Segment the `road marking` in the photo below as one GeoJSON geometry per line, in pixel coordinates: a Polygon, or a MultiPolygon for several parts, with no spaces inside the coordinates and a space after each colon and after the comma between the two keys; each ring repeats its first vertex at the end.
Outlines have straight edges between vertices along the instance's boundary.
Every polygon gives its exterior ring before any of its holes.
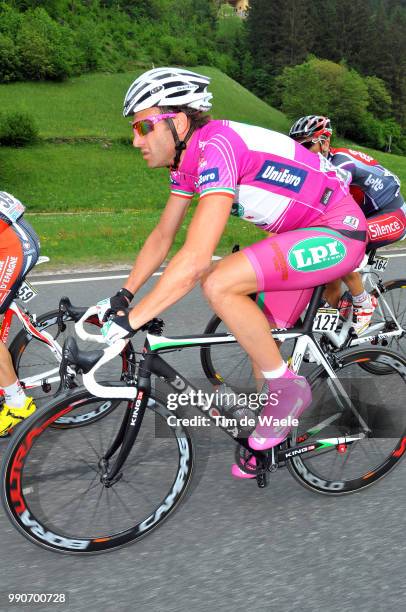
{"type": "MultiPolygon", "coordinates": [[[[73,283],[95,281],[128,278],[128,274],[126,275],[122,275],[94,277],[78,278],[70,279],[66,279],[47,281],[31,281],[32,286],[43,285],[60,284],[69,283],[73,283]]],[[[151,275],[154,276],[163,275],[163,272],[157,272],[151,275]]]]}
{"type": "MultiPolygon", "coordinates": [[[[115,275],[95,277],[75,278],[70,279],[70,278],[58,280],[40,281],[30,281],[33,286],[59,284],[70,283],[74,283],[96,281],[111,280],[120,279],[124,279],[128,278],[128,274],[124,275],[115,275]]],[[[398,254],[383,254],[384,257],[391,258],[406,257],[406,253],[402,253],[398,254]]],[[[158,276],[163,274],[163,272],[157,272],[152,274],[152,276],[158,276]]],[[[216,260],[220,260],[222,257],[215,256],[211,259],[216,260]]]]}

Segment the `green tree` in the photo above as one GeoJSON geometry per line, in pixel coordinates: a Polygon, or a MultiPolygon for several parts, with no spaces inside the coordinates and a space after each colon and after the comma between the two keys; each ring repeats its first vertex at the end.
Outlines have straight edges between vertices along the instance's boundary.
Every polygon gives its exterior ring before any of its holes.
{"type": "Polygon", "coordinates": [[[23,74],[29,80],[53,79],[63,79],[70,75],[74,61],[74,50],[72,36],[68,28],[61,26],[51,19],[45,10],[40,8],[25,12],[21,27],[16,37],[16,43],[19,49],[19,53],[23,74]]]}
{"type": "Polygon", "coordinates": [[[301,115],[314,114],[329,115],[340,134],[345,135],[351,135],[355,127],[360,121],[366,111],[369,100],[367,87],[360,75],[353,70],[349,70],[344,64],[337,64],[327,60],[321,60],[312,56],[306,63],[290,68],[285,68],[278,80],[278,84],[282,91],[282,110],[293,119],[301,115]]]}
{"type": "Polygon", "coordinates": [[[20,62],[18,50],[12,38],[4,34],[0,33],[0,82],[6,83],[21,78],[20,62]]]}
{"type": "Polygon", "coordinates": [[[318,72],[312,60],[297,66],[285,68],[280,76],[276,80],[276,86],[281,90],[281,108],[292,120],[304,115],[315,114],[328,115],[331,107],[331,91],[323,75],[318,72]]]}
{"type": "Polygon", "coordinates": [[[392,99],[386,85],[383,80],[373,76],[368,76],[363,78],[368,90],[369,100],[368,111],[377,118],[384,119],[390,118],[392,114],[392,99]]]}

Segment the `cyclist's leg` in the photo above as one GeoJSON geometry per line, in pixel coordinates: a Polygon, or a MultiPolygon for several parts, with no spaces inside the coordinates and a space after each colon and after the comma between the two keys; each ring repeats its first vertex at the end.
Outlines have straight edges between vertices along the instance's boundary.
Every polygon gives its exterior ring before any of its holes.
{"type": "Polygon", "coordinates": [[[341,279],[337,279],[327,284],[326,289],[323,296],[330,306],[337,307],[340,298],[342,294],[342,283],[341,279]]]}
{"type": "MultiPolygon", "coordinates": [[[[0,297],[0,314],[4,314],[17,293],[23,279],[38,259],[39,251],[39,241],[33,229],[21,219],[17,224],[12,225],[2,233],[2,243],[0,249],[1,282],[0,297]]],[[[31,398],[26,396],[20,385],[13,367],[10,356],[5,345],[1,343],[0,356],[1,365],[0,370],[0,385],[4,390],[5,403],[0,414],[0,436],[7,435],[10,429],[34,412],[35,406],[31,398]]]]}
{"type": "MultiPolygon", "coordinates": [[[[272,409],[273,418],[286,418],[293,404],[297,416],[310,402],[310,395],[305,380],[287,371],[272,339],[265,331],[270,329],[265,316],[245,294],[253,292],[253,273],[256,278],[257,291],[271,292],[271,297],[281,297],[280,303],[272,302],[270,309],[277,325],[288,326],[293,324],[308,302],[313,287],[347,273],[359,264],[365,251],[365,233],[362,228],[357,232],[347,232],[347,236],[327,227],[312,227],[293,231],[269,238],[230,256],[220,262],[213,274],[208,276],[204,289],[214,309],[251,357],[260,367],[265,377],[271,379],[279,378],[277,385],[287,399],[282,402],[282,395],[279,399],[277,409],[272,409]],[[283,290],[287,287],[297,291],[295,298],[287,301],[283,290]],[[288,383],[287,378],[297,378],[299,384],[288,383]]],[[[263,450],[279,443],[287,434],[283,431],[277,438],[265,440],[266,435],[260,435],[261,440],[257,448],[263,450]]],[[[250,440],[252,447],[256,443],[250,440]]]]}

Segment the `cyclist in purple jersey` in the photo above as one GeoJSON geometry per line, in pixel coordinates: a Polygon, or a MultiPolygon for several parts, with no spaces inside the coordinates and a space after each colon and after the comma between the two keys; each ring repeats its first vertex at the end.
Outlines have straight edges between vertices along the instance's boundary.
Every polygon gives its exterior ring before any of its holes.
{"type": "MultiPolygon", "coordinates": [[[[262,128],[229,121],[214,121],[204,113],[210,109],[209,78],[180,68],[157,68],[143,74],[129,87],[124,104],[124,116],[131,116],[134,135],[133,146],[139,149],[149,168],[170,167],[171,191],[160,220],[147,239],[122,290],[111,298],[111,310],[117,314],[104,325],[103,332],[108,342],[129,337],[144,324],[182,298],[200,281],[209,302],[262,372],[267,394],[279,393],[277,407],[271,399],[261,414],[273,417],[274,423],[268,427],[258,425],[248,440],[251,448],[265,450],[281,442],[289,433],[290,427],[279,427],[279,421],[289,415],[298,418],[311,401],[310,388],[305,378],[294,374],[283,360],[269,330],[271,325],[292,325],[306,305],[314,287],[347,273],[359,264],[365,252],[366,232],[365,218],[349,193],[346,174],[336,170],[323,156],[315,156],[286,136],[262,128]],[[230,255],[213,265],[212,257],[229,218],[232,213],[274,234],[239,252],[230,255]],[[130,311],[126,310],[133,296],[165,259],[195,194],[198,201],[184,244],[171,260],[156,285],[130,311]],[[248,297],[255,292],[263,292],[262,309],[248,297]],[[357,219],[357,228],[346,222],[349,217],[357,219]]],[[[232,473],[238,477],[246,477],[235,465],[232,473]]]]}
{"type": "MultiPolygon", "coordinates": [[[[366,153],[347,148],[331,148],[330,141],[332,130],[330,121],[327,117],[310,115],[298,119],[291,127],[289,135],[311,151],[324,156],[336,167],[351,174],[350,192],[361,207],[367,219],[369,245],[370,249],[384,246],[406,237],[406,205],[400,193],[400,182],[397,176],[389,171],[366,153]]],[[[359,334],[366,330],[371,320],[377,301],[375,297],[368,294],[363,285],[361,274],[353,272],[343,278],[350,290],[352,296],[354,329],[359,334]]],[[[341,283],[339,280],[329,284],[325,296],[330,305],[337,306],[341,295],[341,283]]]]}

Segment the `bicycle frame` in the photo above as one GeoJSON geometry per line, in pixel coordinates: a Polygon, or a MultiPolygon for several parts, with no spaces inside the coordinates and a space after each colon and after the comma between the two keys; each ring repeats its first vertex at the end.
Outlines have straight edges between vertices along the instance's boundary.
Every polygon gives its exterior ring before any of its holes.
{"type": "MultiPolygon", "coordinates": [[[[103,463],[105,470],[103,476],[104,486],[110,486],[120,478],[120,471],[134,443],[150,398],[152,373],[164,380],[174,392],[183,394],[191,398],[199,395],[199,390],[190,383],[186,378],[160,357],[160,353],[192,347],[200,347],[219,343],[224,344],[237,342],[232,334],[211,334],[195,336],[166,337],[161,335],[163,323],[155,319],[151,324],[154,333],[147,334],[138,370],[137,387],[106,387],[96,382],[95,374],[98,369],[123,350],[126,340],[121,340],[105,349],[102,356],[88,372],[83,374],[83,383],[90,393],[97,397],[129,400],[129,409],[114,441],[104,456],[103,463]],[[120,447],[119,455],[110,469],[108,461],[120,447]]],[[[301,366],[305,352],[309,349],[327,372],[330,387],[341,410],[318,424],[301,436],[301,443],[296,446],[288,448],[277,447],[276,452],[272,452],[272,464],[278,464],[295,455],[313,452],[342,444],[350,444],[367,436],[371,431],[353,404],[351,399],[338,378],[328,358],[323,352],[314,336],[312,329],[313,321],[324,287],[320,286],[315,289],[302,326],[297,328],[272,330],[273,337],[281,342],[291,339],[297,340],[292,357],[292,368],[296,373],[301,366]],[[303,442],[315,431],[319,432],[339,418],[344,408],[349,408],[357,418],[363,431],[359,435],[319,439],[307,445],[303,442]]],[[[261,464],[267,460],[267,455],[262,452],[253,451],[248,445],[248,439],[244,437],[237,423],[228,423],[227,410],[212,405],[202,396],[201,400],[194,404],[199,411],[259,459],[261,464]]],[[[93,312],[90,308],[76,327],[78,335],[85,340],[91,338],[99,342],[104,342],[103,337],[87,334],[80,326],[81,322],[93,312]]]]}
{"type": "Polygon", "coordinates": [[[363,267],[357,270],[362,274],[365,287],[369,283],[371,292],[372,289],[378,293],[379,297],[377,308],[385,321],[384,311],[382,307],[382,303],[396,326],[395,330],[382,332],[382,322],[380,322],[370,325],[364,334],[360,336],[351,336],[350,332],[352,325],[351,315],[345,320],[339,333],[328,331],[324,332],[331,344],[337,348],[342,348],[346,346],[354,347],[367,342],[382,340],[397,336],[401,336],[405,331],[400,325],[390,307],[384,297],[383,286],[382,280],[379,274],[372,269],[376,252],[375,249],[369,253],[367,264],[363,267]],[[377,276],[377,282],[373,282],[372,277],[377,276]]]}
{"type": "MultiPolygon", "coordinates": [[[[2,325],[0,329],[0,341],[6,344],[8,337],[13,317],[17,317],[20,322],[26,331],[40,341],[47,345],[60,364],[62,357],[62,348],[58,342],[54,340],[52,336],[47,331],[38,331],[28,312],[19,307],[17,303],[13,301],[5,312],[2,325]]],[[[59,366],[38,375],[25,378],[20,381],[25,389],[35,388],[45,379],[50,383],[59,381],[59,366]]]]}

